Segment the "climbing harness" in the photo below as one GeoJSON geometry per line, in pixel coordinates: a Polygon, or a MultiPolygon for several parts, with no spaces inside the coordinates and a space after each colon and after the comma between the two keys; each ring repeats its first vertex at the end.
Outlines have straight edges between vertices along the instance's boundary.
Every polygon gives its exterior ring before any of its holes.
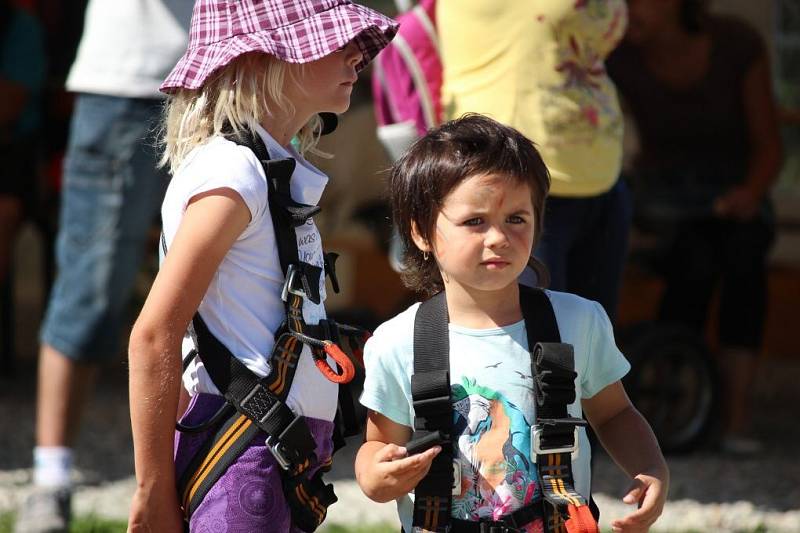
{"type": "MultiPolygon", "coordinates": [[[[316,367],[330,381],[339,384],[339,404],[334,424],[334,452],[344,445],[344,438],[361,432],[352,395],[347,385],[356,374],[355,364],[363,365],[361,350],[369,335],[366,330],[325,319],[314,325],[305,323],[302,311],[304,299],[320,304],[320,275],[329,275],[334,291],[339,292],[335,271],[336,254],[330,253],[324,255],[324,269],[300,260],[295,230],[320,211],[320,207],[301,204],[291,198],[290,183],[296,164],[294,158],[270,159],[266,146],[258,136],[230,135],[229,139],[252,150],[261,162],[267,179],[269,207],[275,232],[279,258],[285,280],[281,295],[287,316],[276,333],[274,346],[270,356],[270,373],[264,377],[257,377],[227,349],[210,331],[198,312],[188,328],[195,347],[184,360],[184,370],[194,357],[200,356],[212,382],[226,400],[220,409],[205,422],[196,426],[176,425],[179,431],[191,433],[209,432],[210,436],[192,459],[178,482],[179,499],[187,522],[208,491],[259,434],[266,435],[265,443],[280,466],[284,493],[289,504],[294,525],[307,532],[313,532],[324,520],[329,505],[337,501],[332,485],[323,483],[322,475],[332,467],[329,459],[309,477],[308,468],[317,461],[314,452],[316,445],[304,416],[293,413],[286,402],[304,346],[308,345],[316,367]],[[342,348],[346,341],[354,357],[348,356],[342,348]],[[335,362],[335,368],[328,363],[328,356],[335,362]]],[[[331,117],[325,117],[325,128],[331,128],[331,117]]],[[[166,254],[166,243],[162,233],[162,246],[166,254]]]]}
{"type": "Polygon", "coordinates": [[[451,517],[454,476],[453,408],[450,392],[448,313],[444,293],[440,293],[420,305],[415,316],[414,331],[414,373],[411,378],[412,397],[415,414],[413,438],[406,447],[424,449],[435,443],[442,444],[442,450],[433,460],[428,474],[420,481],[415,490],[413,526],[427,532],[480,533],[510,533],[524,531],[524,525],[542,517],[546,533],[599,533],[595,517],[590,510],[589,503],[575,490],[570,455],[578,449],[577,427],[587,425],[583,419],[571,417],[566,408],[576,400],[573,346],[562,342],[552,306],[544,291],[520,285],[520,302],[526,328],[537,407],[535,422],[531,429],[531,458],[536,462],[543,498],[496,520],[467,521],[451,517]]]}

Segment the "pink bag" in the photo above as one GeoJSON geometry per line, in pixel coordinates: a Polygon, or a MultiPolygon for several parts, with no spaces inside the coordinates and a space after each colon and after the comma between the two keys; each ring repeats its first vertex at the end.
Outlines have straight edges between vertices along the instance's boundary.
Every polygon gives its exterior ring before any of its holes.
{"type": "Polygon", "coordinates": [[[422,0],[416,7],[396,17],[401,27],[391,43],[378,55],[373,64],[372,86],[375,113],[378,126],[377,134],[391,156],[396,159],[417,138],[442,121],[441,89],[442,81],[442,67],[435,24],[435,0],[422,0]]]}

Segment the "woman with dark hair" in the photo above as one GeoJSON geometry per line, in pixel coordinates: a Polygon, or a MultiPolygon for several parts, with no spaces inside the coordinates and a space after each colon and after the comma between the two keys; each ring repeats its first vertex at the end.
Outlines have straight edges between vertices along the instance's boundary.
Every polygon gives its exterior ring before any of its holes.
{"type": "Polygon", "coordinates": [[[667,287],[661,302],[660,318],[704,330],[714,286],[721,284],[718,334],[724,382],[726,414],[722,444],[729,451],[756,452],[759,443],[746,437],[750,424],[749,406],[766,310],[766,259],[774,234],[769,193],[781,166],[782,153],[765,45],[755,30],[739,19],[710,14],[704,0],[629,0],[630,23],[624,43],[608,59],[607,66],[638,128],[641,149],[632,163],[638,212],[672,213],[676,228],[665,265],[667,287]]]}

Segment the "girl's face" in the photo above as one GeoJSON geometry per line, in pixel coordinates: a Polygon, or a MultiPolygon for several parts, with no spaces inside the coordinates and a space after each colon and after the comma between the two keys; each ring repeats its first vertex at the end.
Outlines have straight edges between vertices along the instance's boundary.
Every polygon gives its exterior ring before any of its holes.
{"type": "Polygon", "coordinates": [[[287,84],[286,93],[298,112],[311,115],[321,112],[343,113],[349,108],[352,89],[357,78],[356,67],[362,59],[363,55],[356,44],[351,41],[347,46],[318,60],[300,65],[291,65],[290,68],[294,69],[287,84]]]}
{"type": "Polygon", "coordinates": [[[491,175],[482,175],[466,178],[446,196],[436,220],[432,247],[418,235],[414,234],[414,241],[422,251],[432,251],[437,262],[446,288],[456,285],[466,290],[497,291],[516,283],[518,277],[527,265],[534,241],[534,213],[531,187],[526,183],[518,183],[503,176],[491,175]]]}

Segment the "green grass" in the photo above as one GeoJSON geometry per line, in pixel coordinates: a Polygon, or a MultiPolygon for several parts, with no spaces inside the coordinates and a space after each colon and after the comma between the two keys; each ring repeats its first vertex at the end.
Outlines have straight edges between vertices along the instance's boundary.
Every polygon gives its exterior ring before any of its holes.
{"type": "Polygon", "coordinates": [[[14,518],[12,513],[2,513],[0,516],[0,533],[10,533],[12,530],[14,518]]]}

